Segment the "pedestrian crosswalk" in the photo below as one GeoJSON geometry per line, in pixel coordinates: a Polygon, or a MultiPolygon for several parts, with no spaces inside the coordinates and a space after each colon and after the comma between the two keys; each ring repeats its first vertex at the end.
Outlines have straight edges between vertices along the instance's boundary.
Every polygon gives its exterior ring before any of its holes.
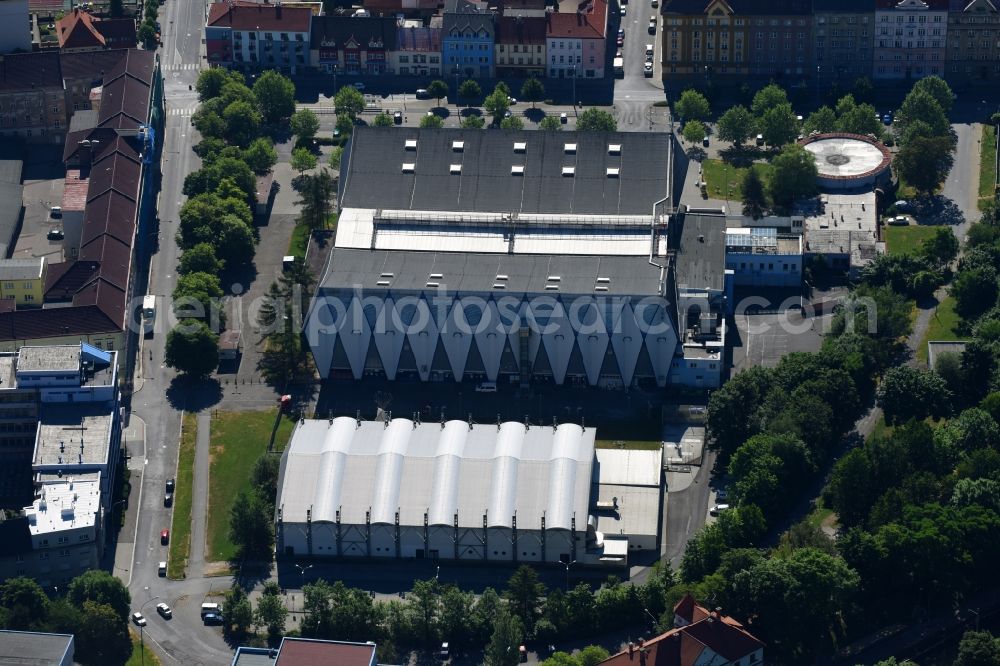
{"type": "Polygon", "coordinates": [[[189,117],[193,114],[196,109],[192,108],[170,108],[166,110],[168,116],[184,116],[189,117]]]}
{"type": "Polygon", "coordinates": [[[188,63],[186,64],[179,64],[169,65],[164,68],[168,71],[195,70],[199,69],[199,63],[188,63]]]}

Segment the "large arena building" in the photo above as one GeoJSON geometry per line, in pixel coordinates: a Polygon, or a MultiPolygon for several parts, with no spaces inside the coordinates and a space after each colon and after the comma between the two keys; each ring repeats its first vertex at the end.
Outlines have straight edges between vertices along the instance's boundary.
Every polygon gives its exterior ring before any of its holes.
{"type": "Polygon", "coordinates": [[[321,375],[345,379],[378,376],[393,380],[576,384],[614,388],[635,386],[664,387],[673,382],[709,387],[721,384],[726,293],[724,220],[692,221],[690,230],[673,212],[673,136],[666,134],[454,130],[394,128],[357,128],[342,158],[337,235],[308,314],[304,331],[321,375]]]}

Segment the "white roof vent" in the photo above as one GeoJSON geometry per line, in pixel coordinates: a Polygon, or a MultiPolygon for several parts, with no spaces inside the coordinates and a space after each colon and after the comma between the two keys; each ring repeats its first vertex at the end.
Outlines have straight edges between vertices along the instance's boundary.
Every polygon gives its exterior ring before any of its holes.
{"type": "Polygon", "coordinates": [[[415,169],[415,163],[402,163],[402,173],[413,173],[415,169]]]}
{"type": "Polygon", "coordinates": [[[615,178],[619,177],[620,173],[620,167],[608,167],[606,170],[607,177],[611,178],[615,178]]]}
{"type": "Polygon", "coordinates": [[[389,286],[390,282],[390,280],[378,280],[376,283],[377,286],[389,286]]]}
{"type": "Polygon", "coordinates": [[[547,281],[550,282],[560,282],[561,280],[561,276],[555,275],[551,275],[547,277],[547,281]]]}
{"type": "Polygon", "coordinates": [[[562,176],[574,176],[575,172],[575,166],[563,166],[562,169],[562,176]]]}
{"type": "Polygon", "coordinates": [[[456,152],[464,152],[464,141],[452,141],[452,150],[456,152]]]}
{"type": "Polygon", "coordinates": [[[492,285],[493,289],[504,289],[506,288],[506,284],[501,282],[496,282],[492,285]]]}
{"type": "Polygon", "coordinates": [[[594,290],[597,292],[605,292],[609,291],[609,287],[602,285],[597,285],[594,290]]]}
{"type": "Polygon", "coordinates": [[[435,281],[429,281],[425,284],[427,288],[438,288],[440,285],[440,283],[435,281]]]}
{"type": "Polygon", "coordinates": [[[509,276],[505,274],[497,274],[496,278],[494,278],[498,281],[505,281],[509,279],[509,276]]]}
{"type": "Polygon", "coordinates": [[[394,277],[394,273],[390,272],[381,272],[380,275],[381,278],[392,278],[394,277]]]}
{"type": "Polygon", "coordinates": [[[603,283],[610,283],[610,280],[611,281],[609,277],[597,277],[596,282],[600,284],[603,283]]]}
{"type": "Polygon", "coordinates": [[[608,144],[608,151],[609,155],[621,155],[622,146],[621,144],[608,144]]]}
{"type": "Polygon", "coordinates": [[[411,150],[415,151],[417,148],[417,139],[407,139],[405,142],[405,150],[411,150]]]}
{"type": "Polygon", "coordinates": [[[443,278],[443,274],[441,273],[432,273],[429,275],[429,279],[441,279],[443,278]]]}
{"type": "Polygon", "coordinates": [[[577,143],[565,143],[564,146],[564,152],[567,154],[575,154],[577,150],[577,143]]]}
{"type": "Polygon", "coordinates": [[[462,169],[462,165],[460,164],[451,164],[449,170],[451,174],[460,174],[462,169]]]}
{"type": "Polygon", "coordinates": [[[527,144],[526,142],[514,142],[513,149],[515,153],[525,153],[527,144]]]}
{"type": "Polygon", "coordinates": [[[559,285],[555,284],[549,284],[545,286],[545,290],[556,291],[554,290],[559,290],[559,285]]]}
{"type": "Polygon", "coordinates": [[[524,169],[525,169],[524,165],[512,165],[511,170],[511,175],[524,175],[524,169]]]}

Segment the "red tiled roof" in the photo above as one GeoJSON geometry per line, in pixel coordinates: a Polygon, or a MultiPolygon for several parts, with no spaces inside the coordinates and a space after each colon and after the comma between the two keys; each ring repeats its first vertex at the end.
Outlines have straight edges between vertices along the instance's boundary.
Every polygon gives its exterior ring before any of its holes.
{"type": "Polygon", "coordinates": [[[56,22],[56,28],[60,49],[105,47],[106,42],[104,36],[100,33],[95,25],[101,19],[91,16],[87,11],[82,11],[75,7],[72,11],[56,22]]]}
{"type": "Polygon", "coordinates": [[[604,39],[608,5],[606,0],[584,0],[580,6],[593,4],[591,10],[571,13],[567,12],[551,12],[546,15],[547,23],[547,37],[554,37],[585,39],[604,39]]]}
{"type": "Polygon", "coordinates": [[[122,326],[118,324],[106,314],[105,310],[95,304],[70,308],[49,308],[22,310],[0,313],[0,340],[22,344],[49,337],[68,336],[78,336],[82,337],[96,333],[114,333],[122,330],[122,326]]]}
{"type": "Polygon", "coordinates": [[[274,666],[328,666],[332,664],[339,666],[370,666],[374,658],[375,645],[301,639],[286,639],[282,641],[274,666]]]}
{"type": "Polygon", "coordinates": [[[61,207],[64,213],[73,211],[77,211],[81,212],[85,209],[87,196],[88,180],[86,176],[81,177],[81,173],[79,169],[68,169],[65,178],[63,195],[61,202],[61,207]]]}
{"type": "Polygon", "coordinates": [[[6,55],[0,58],[0,92],[11,92],[35,89],[54,88],[63,88],[63,82],[60,57],[59,52],[37,52],[31,53],[6,55]]]}
{"type": "Polygon", "coordinates": [[[264,3],[234,3],[221,2],[211,5],[207,25],[215,27],[229,27],[236,30],[249,31],[265,31],[308,32],[310,28],[311,12],[310,8],[286,7],[264,3]]]}

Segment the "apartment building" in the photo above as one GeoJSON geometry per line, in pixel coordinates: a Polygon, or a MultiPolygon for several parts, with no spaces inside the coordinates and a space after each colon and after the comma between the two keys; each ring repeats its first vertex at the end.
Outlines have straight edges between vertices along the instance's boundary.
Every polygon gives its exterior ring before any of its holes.
{"type": "Polygon", "coordinates": [[[485,3],[472,0],[446,0],[443,17],[442,34],[442,56],[446,74],[455,74],[460,76],[488,78],[494,76],[494,48],[496,31],[495,16],[485,3]]]}
{"type": "Polygon", "coordinates": [[[310,30],[312,9],[307,7],[287,7],[280,4],[259,3],[235,0],[231,2],[218,2],[211,5],[205,29],[206,51],[209,64],[215,66],[259,67],[277,69],[291,73],[308,64],[310,30]]]}
{"type": "Polygon", "coordinates": [[[62,144],[68,124],[67,107],[59,52],[45,53],[31,53],[7,55],[0,58],[0,138],[19,136],[30,142],[62,144]]]}
{"type": "Polygon", "coordinates": [[[396,28],[397,20],[391,17],[364,17],[322,16],[313,18],[310,42],[310,64],[330,73],[379,75],[389,72],[388,53],[395,50],[396,28]]]}
{"type": "Polygon", "coordinates": [[[877,0],[875,15],[875,36],[872,77],[876,80],[909,80],[931,75],[944,75],[947,52],[947,40],[949,0],[877,0]]]}
{"type": "Polygon", "coordinates": [[[944,75],[953,86],[994,86],[1000,78],[1000,10],[1000,4],[995,0],[951,0],[949,6],[947,36],[948,47],[946,68],[944,75]]]}
{"type": "Polygon", "coordinates": [[[544,77],[546,72],[546,18],[539,16],[503,16],[497,20],[496,67],[498,76],[507,76],[524,77],[533,76],[544,77]]]}
{"type": "Polygon", "coordinates": [[[547,13],[545,54],[548,60],[547,67],[549,78],[604,78],[606,62],[606,34],[608,22],[608,4],[606,0],[567,0],[558,4],[558,11],[547,13]]]}
{"type": "Polygon", "coordinates": [[[747,76],[764,79],[773,79],[786,85],[814,77],[813,52],[813,20],[810,0],[709,0],[665,0],[662,6],[662,61],[664,74],[699,79],[708,84],[716,77],[731,81],[747,76]]]}
{"type": "Polygon", "coordinates": [[[44,298],[44,290],[46,275],[47,261],[45,256],[33,258],[23,259],[0,259],[0,299],[10,299],[17,306],[41,306],[44,298]]]}
{"type": "Polygon", "coordinates": [[[439,76],[446,72],[442,69],[442,16],[430,18],[429,24],[425,25],[419,19],[408,19],[400,21],[396,31],[395,49],[389,52],[389,68],[392,73],[403,76],[439,76]]]}
{"type": "Polygon", "coordinates": [[[137,45],[135,19],[129,18],[102,19],[82,10],[77,7],[58,20],[55,25],[60,50],[64,52],[97,50],[123,48],[133,48],[137,45]]]}
{"type": "Polygon", "coordinates": [[[875,25],[875,0],[813,0],[813,22],[815,70],[820,82],[828,84],[837,81],[849,84],[859,77],[870,76],[872,71],[875,25]]]}

